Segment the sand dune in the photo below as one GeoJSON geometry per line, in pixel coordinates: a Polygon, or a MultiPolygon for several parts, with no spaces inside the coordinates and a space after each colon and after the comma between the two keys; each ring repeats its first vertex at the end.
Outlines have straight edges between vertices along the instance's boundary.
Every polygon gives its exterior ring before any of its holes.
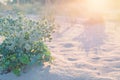
{"type": "Polygon", "coordinates": [[[16,77],[14,74],[10,73],[6,75],[0,75],[0,80],[120,80],[120,36],[119,38],[120,31],[119,33],[120,28],[118,26],[117,28],[119,29],[115,30],[112,29],[114,29],[113,25],[112,27],[108,21],[104,27],[104,28],[99,26],[100,33],[99,31],[97,34],[96,30],[97,32],[98,27],[87,27],[90,29],[85,28],[84,26],[80,24],[76,24],[72,27],[71,28],[70,23],[65,23],[61,21],[61,22],[58,23],[62,23],[61,27],[60,27],[58,32],[57,32],[52,36],[54,37],[52,42],[51,43],[47,43],[52,53],[52,55],[55,59],[52,64],[48,65],[46,64],[45,66],[41,67],[37,66],[31,67],[31,70],[26,73],[23,73],[20,77],[16,77]]]}

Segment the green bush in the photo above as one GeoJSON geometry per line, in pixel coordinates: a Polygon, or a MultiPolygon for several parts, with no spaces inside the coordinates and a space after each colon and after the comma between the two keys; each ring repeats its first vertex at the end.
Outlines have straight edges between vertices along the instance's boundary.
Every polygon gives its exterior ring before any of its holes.
{"type": "Polygon", "coordinates": [[[1,45],[0,43],[0,70],[2,73],[6,73],[11,72],[15,73],[16,75],[20,75],[20,74],[27,65],[31,65],[39,63],[50,62],[52,59],[51,54],[49,50],[44,42],[46,41],[50,41],[51,39],[51,34],[54,32],[55,26],[54,22],[50,21],[50,22],[46,19],[45,18],[38,21],[34,21],[29,19],[22,15],[18,15],[13,17],[10,16],[6,17],[4,17],[0,18],[0,35],[5,37],[5,39],[1,45]]]}

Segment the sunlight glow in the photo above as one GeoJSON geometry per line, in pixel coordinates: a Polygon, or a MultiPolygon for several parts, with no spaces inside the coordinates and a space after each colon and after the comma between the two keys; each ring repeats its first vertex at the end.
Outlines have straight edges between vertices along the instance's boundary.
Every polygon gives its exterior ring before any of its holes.
{"type": "Polygon", "coordinates": [[[107,0],[86,0],[86,2],[87,6],[86,6],[89,12],[104,12],[107,7],[108,7],[107,2],[107,0]]]}

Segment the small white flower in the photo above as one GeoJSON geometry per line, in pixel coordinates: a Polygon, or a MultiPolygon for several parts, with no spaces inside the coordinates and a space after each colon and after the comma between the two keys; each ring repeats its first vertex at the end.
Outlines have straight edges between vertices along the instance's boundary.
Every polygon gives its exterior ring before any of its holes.
{"type": "Polygon", "coordinates": [[[5,39],[5,37],[4,36],[0,36],[0,44],[2,44],[5,39]]]}

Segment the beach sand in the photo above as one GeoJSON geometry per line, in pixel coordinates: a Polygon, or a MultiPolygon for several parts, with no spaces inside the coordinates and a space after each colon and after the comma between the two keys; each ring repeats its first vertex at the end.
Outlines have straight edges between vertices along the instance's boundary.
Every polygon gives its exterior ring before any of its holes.
{"type": "Polygon", "coordinates": [[[52,42],[50,42],[46,43],[51,51],[52,55],[54,58],[54,60],[52,64],[47,64],[47,63],[43,66],[42,67],[38,66],[31,67],[29,71],[26,73],[20,74],[22,75],[18,77],[11,73],[3,75],[0,75],[0,80],[120,80],[120,38],[119,33],[120,35],[120,29],[118,25],[117,29],[114,29],[114,23],[108,22],[107,21],[104,27],[105,27],[105,29],[101,28],[104,26],[99,27],[100,32],[97,32],[100,34],[96,35],[96,31],[97,27],[94,27],[92,30],[90,26],[87,30],[84,25],[80,24],[74,24],[74,26],[71,26],[69,22],[65,22],[65,20],[62,20],[57,22],[61,25],[56,33],[54,33],[52,42]],[[85,28],[86,30],[86,32],[85,33],[85,28]]]}

